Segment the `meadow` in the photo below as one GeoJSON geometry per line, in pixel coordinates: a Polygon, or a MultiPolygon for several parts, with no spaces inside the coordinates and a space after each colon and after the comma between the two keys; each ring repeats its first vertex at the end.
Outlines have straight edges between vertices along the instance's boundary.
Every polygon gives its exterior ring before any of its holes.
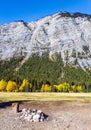
{"type": "Polygon", "coordinates": [[[33,92],[35,93],[31,92],[17,92],[19,93],[11,92],[0,92],[0,102],[7,101],[54,101],[69,100],[84,101],[90,101],[91,99],[91,93],[57,93],[43,92],[44,93],[40,92],[35,92],[37,93],[33,92]]]}

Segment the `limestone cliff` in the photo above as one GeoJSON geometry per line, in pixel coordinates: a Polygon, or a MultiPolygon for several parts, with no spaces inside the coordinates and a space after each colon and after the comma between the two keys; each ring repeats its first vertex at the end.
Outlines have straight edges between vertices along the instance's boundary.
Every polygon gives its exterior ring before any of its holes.
{"type": "Polygon", "coordinates": [[[40,54],[46,51],[47,52],[51,55],[55,53],[56,52],[61,52],[61,53],[64,63],[68,62],[69,63],[74,64],[78,63],[79,66],[83,67],[87,67],[91,66],[91,15],[76,13],[60,12],[53,15],[48,16],[41,19],[33,22],[27,23],[23,21],[19,21],[13,22],[8,24],[0,25],[0,59],[5,59],[10,58],[16,56],[23,55],[27,57],[31,55],[33,53],[38,53],[40,54]]]}

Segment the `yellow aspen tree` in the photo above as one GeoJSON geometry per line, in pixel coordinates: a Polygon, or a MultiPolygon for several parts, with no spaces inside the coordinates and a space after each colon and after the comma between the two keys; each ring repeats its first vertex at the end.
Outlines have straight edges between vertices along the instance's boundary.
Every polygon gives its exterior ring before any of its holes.
{"type": "Polygon", "coordinates": [[[65,82],[58,85],[55,85],[56,89],[60,92],[69,92],[70,90],[70,84],[65,82]]]}
{"type": "Polygon", "coordinates": [[[6,90],[7,82],[2,79],[0,82],[0,91],[5,91],[6,90]]]}
{"type": "Polygon", "coordinates": [[[51,86],[48,84],[43,84],[41,88],[41,91],[47,92],[51,91],[51,86]]]}
{"type": "Polygon", "coordinates": [[[49,84],[45,84],[45,92],[47,92],[51,91],[51,86],[49,84]]]}
{"type": "Polygon", "coordinates": [[[77,86],[76,88],[77,92],[81,92],[83,90],[82,87],[83,86],[77,86]]]}
{"type": "Polygon", "coordinates": [[[27,79],[24,79],[20,87],[19,88],[20,91],[29,91],[30,87],[29,88],[29,83],[27,79]]]}
{"type": "Polygon", "coordinates": [[[7,91],[12,92],[13,90],[13,92],[18,88],[16,82],[12,81],[8,81],[6,89],[7,91]]]}

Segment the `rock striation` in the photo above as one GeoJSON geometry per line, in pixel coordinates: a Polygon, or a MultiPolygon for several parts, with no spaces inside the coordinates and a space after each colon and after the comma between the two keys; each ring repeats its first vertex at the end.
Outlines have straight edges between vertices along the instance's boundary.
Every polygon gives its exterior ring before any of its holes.
{"type": "Polygon", "coordinates": [[[22,55],[27,57],[34,53],[40,54],[40,56],[43,52],[47,52],[51,55],[57,52],[60,53],[61,53],[64,63],[69,62],[67,63],[75,64],[77,63],[80,67],[84,68],[85,67],[90,67],[91,65],[91,15],[83,14],[79,13],[59,12],[58,13],[45,17],[39,20],[27,23],[23,21],[16,21],[8,24],[0,25],[0,59],[6,60],[5,59],[22,55]]]}

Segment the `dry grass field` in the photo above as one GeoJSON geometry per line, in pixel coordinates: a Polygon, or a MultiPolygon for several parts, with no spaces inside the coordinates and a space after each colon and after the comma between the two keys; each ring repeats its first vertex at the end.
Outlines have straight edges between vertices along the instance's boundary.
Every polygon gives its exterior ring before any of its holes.
{"type": "Polygon", "coordinates": [[[26,93],[16,93],[10,92],[12,93],[4,92],[0,92],[0,101],[24,101],[22,100],[27,101],[32,101],[30,100],[39,101],[53,101],[68,100],[84,100],[82,101],[87,100],[91,100],[91,93],[37,93],[39,92],[33,93],[30,92],[26,93]]]}

